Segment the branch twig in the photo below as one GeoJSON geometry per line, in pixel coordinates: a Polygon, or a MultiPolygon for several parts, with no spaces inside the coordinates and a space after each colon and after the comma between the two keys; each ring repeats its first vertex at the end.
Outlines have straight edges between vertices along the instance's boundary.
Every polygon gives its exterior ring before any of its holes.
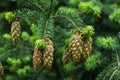
{"type": "Polygon", "coordinates": [[[45,38],[47,30],[47,25],[49,21],[50,16],[53,8],[53,0],[51,0],[50,8],[47,16],[46,22],[45,23],[44,32],[43,36],[44,35],[45,38]]]}
{"type": "MultiPolygon", "coordinates": [[[[15,48],[11,49],[7,51],[0,55],[0,59],[3,57],[5,57],[3,56],[11,52],[12,51],[14,51],[18,49],[19,48],[15,48]]],[[[21,47],[21,49],[26,49],[33,50],[31,48],[25,47],[21,47]]]]}
{"type": "Polygon", "coordinates": [[[42,8],[38,6],[29,0],[26,0],[28,3],[37,8],[43,13],[45,12],[42,8]]]}
{"type": "Polygon", "coordinates": [[[120,67],[120,60],[119,56],[117,52],[117,51],[116,49],[116,54],[118,66],[118,70],[120,67]]]}
{"type": "Polygon", "coordinates": [[[116,68],[110,77],[109,80],[112,80],[115,74],[119,69],[120,67],[120,61],[119,56],[117,52],[117,51],[116,49],[116,54],[118,66],[117,69],[116,68]]]}
{"type": "Polygon", "coordinates": [[[18,48],[15,48],[11,49],[0,55],[0,58],[4,57],[4,55],[8,54],[8,53],[17,49],[18,48]]]}
{"type": "Polygon", "coordinates": [[[46,31],[47,27],[46,29],[48,22],[48,21],[47,19],[45,24],[44,31],[44,37],[46,37],[47,29],[46,31]]]}
{"type": "Polygon", "coordinates": [[[114,71],[109,79],[110,80],[112,80],[115,74],[118,70],[119,69],[115,69],[115,71],[114,71]]]}
{"type": "Polygon", "coordinates": [[[62,15],[55,15],[57,16],[53,16],[53,18],[60,17],[61,17],[65,18],[72,23],[75,28],[81,32],[82,32],[80,28],[78,28],[76,24],[75,24],[73,20],[66,16],[62,15]]]}
{"type": "Polygon", "coordinates": [[[106,80],[106,77],[110,75],[110,73],[117,69],[116,65],[114,68],[113,66],[113,68],[108,71],[110,72],[108,72],[104,75],[103,80],[106,80]]]}
{"type": "Polygon", "coordinates": [[[49,8],[48,18],[50,18],[51,13],[53,9],[53,0],[51,0],[50,9],[49,8]]]}

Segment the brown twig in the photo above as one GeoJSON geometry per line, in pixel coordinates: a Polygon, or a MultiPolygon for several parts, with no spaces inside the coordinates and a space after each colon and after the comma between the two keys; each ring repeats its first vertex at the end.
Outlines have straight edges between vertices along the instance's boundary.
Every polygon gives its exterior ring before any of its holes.
{"type": "Polygon", "coordinates": [[[73,20],[66,16],[62,15],[55,15],[57,16],[53,16],[53,18],[60,17],[66,18],[67,20],[71,22],[76,29],[81,32],[83,31],[79,28],[77,26],[74,22],[73,20]]]}
{"type": "Polygon", "coordinates": [[[45,24],[44,31],[44,37],[46,37],[47,29],[46,31],[47,27],[48,21],[47,19],[45,24]]]}

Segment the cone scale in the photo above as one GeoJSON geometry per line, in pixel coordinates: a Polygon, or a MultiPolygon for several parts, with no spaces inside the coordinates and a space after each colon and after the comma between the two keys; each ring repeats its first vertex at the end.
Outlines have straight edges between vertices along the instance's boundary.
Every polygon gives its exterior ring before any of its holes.
{"type": "Polygon", "coordinates": [[[70,45],[69,46],[70,52],[72,56],[72,60],[76,63],[79,62],[81,56],[82,50],[82,38],[80,34],[76,34],[75,36],[74,34],[71,38],[70,45]]]}
{"type": "Polygon", "coordinates": [[[69,48],[67,48],[64,52],[62,60],[63,62],[63,64],[67,64],[70,60],[71,58],[71,54],[69,52],[69,48]]]}
{"type": "Polygon", "coordinates": [[[92,49],[92,38],[91,37],[83,41],[83,51],[81,57],[81,62],[85,62],[90,53],[92,49]]]}
{"type": "Polygon", "coordinates": [[[46,46],[45,51],[44,49],[43,59],[44,63],[43,61],[45,67],[47,70],[51,68],[52,67],[53,59],[54,54],[53,56],[54,49],[52,41],[48,38],[45,38],[46,46]]]}
{"type": "Polygon", "coordinates": [[[19,40],[21,32],[20,22],[18,21],[14,21],[11,26],[11,30],[12,40],[15,45],[19,40]]]}
{"type": "Polygon", "coordinates": [[[39,69],[41,65],[42,61],[42,52],[37,48],[34,49],[33,58],[33,66],[35,71],[39,69]]]}
{"type": "Polygon", "coordinates": [[[4,74],[4,69],[1,63],[0,64],[0,76],[1,78],[4,74]]]}

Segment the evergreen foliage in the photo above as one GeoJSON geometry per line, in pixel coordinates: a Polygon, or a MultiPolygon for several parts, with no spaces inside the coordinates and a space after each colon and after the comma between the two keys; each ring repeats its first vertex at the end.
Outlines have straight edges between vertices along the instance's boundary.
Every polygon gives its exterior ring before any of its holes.
{"type": "Polygon", "coordinates": [[[120,57],[119,59],[120,53],[120,0],[1,0],[0,3],[0,61],[0,80],[120,80],[120,57]]]}

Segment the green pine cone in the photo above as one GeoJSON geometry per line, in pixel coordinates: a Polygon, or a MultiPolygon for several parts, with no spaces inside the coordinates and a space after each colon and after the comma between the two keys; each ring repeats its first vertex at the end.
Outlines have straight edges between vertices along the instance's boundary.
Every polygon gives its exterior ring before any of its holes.
{"type": "Polygon", "coordinates": [[[63,62],[63,64],[67,64],[70,60],[71,58],[71,54],[69,52],[69,48],[68,48],[66,49],[65,49],[62,60],[63,62]]]}
{"type": "Polygon", "coordinates": [[[52,66],[53,58],[54,54],[53,56],[54,49],[52,41],[48,38],[45,39],[46,44],[46,48],[45,48],[43,56],[44,64],[44,65],[47,70],[51,68],[52,66]]]}
{"type": "Polygon", "coordinates": [[[19,40],[21,32],[20,22],[18,21],[14,21],[11,26],[11,30],[12,40],[15,45],[19,40]]]}
{"type": "Polygon", "coordinates": [[[75,63],[78,62],[79,62],[81,56],[82,50],[82,44],[83,46],[82,38],[80,34],[75,34],[77,35],[73,35],[70,42],[70,47],[69,45],[70,52],[72,56],[72,58],[75,63]]]}
{"type": "Polygon", "coordinates": [[[33,63],[34,71],[38,70],[40,68],[42,61],[42,52],[37,48],[34,49],[33,58],[33,63]]]}
{"type": "Polygon", "coordinates": [[[92,49],[92,38],[91,37],[83,41],[83,51],[81,57],[81,62],[85,62],[90,53],[92,49]]]}
{"type": "Polygon", "coordinates": [[[4,69],[1,63],[0,64],[0,76],[1,78],[4,74],[4,69]]]}

